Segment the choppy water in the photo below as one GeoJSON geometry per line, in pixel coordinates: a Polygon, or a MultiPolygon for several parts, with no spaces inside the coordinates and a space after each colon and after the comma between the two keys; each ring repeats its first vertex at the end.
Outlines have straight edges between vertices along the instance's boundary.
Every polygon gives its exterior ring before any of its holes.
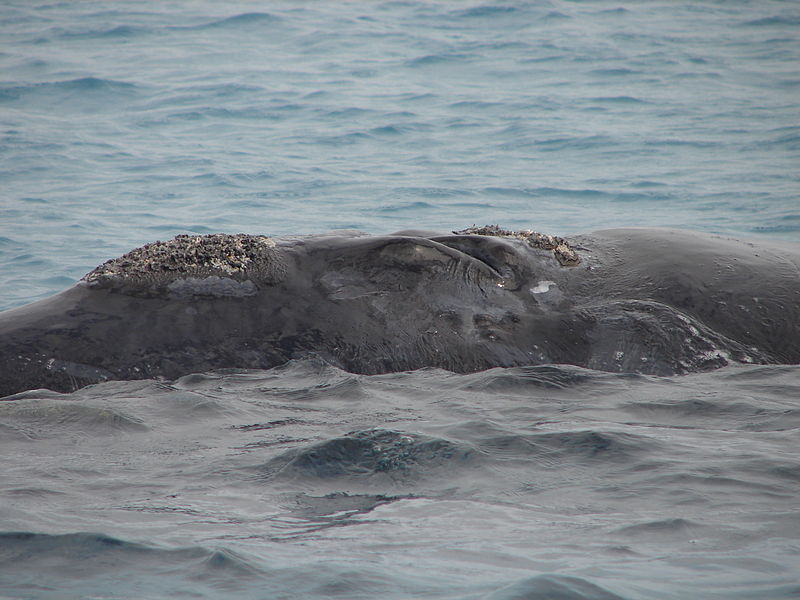
{"type": "MultiPolygon", "coordinates": [[[[12,307],[62,290],[100,262],[146,242],[186,232],[308,233],[353,227],[376,233],[415,227],[447,230],[484,222],[561,234],[624,225],[684,227],[744,236],[800,240],[800,8],[795,2],[511,2],[4,2],[0,8],[0,308],[12,307]]],[[[62,395],[37,391],[0,404],[0,596],[14,598],[397,598],[512,599],[791,598],[800,595],[800,460],[797,455],[800,376],[798,367],[732,367],[708,374],[668,378],[616,375],[560,366],[496,370],[465,376],[430,370],[372,377],[347,374],[309,358],[272,371],[195,375],[173,382],[117,382],[62,395]]]]}
{"type": "Polygon", "coordinates": [[[275,370],[188,376],[173,383],[119,382],[98,385],[68,396],[33,391],[0,405],[4,463],[2,521],[26,529],[2,534],[0,584],[13,597],[62,598],[108,597],[367,598],[791,598],[800,593],[797,432],[800,427],[799,367],[736,367],[705,375],[665,378],[600,373],[573,367],[549,366],[495,370],[464,376],[433,370],[377,376],[352,375],[308,358],[275,370]]]}

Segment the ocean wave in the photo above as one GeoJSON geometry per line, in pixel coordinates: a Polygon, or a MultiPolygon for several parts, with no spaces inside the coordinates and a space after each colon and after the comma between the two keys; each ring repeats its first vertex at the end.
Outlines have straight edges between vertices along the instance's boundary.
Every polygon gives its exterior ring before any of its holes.
{"type": "Polygon", "coordinates": [[[422,201],[417,201],[413,202],[410,202],[386,205],[382,206],[379,210],[385,213],[395,213],[407,211],[415,211],[436,208],[432,204],[422,201]]]}
{"type": "Polygon", "coordinates": [[[487,101],[467,100],[464,100],[455,102],[449,105],[451,109],[466,110],[470,112],[477,110],[496,110],[504,106],[504,103],[500,102],[487,101]]]}
{"type": "Polygon", "coordinates": [[[352,495],[340,492],[328,494],[324,496],[312,496],[305,494],[300,494],[294,498],[290,508],[293,514],[309,519],[318,519],[324,517],[346,518],[358,514],[366,514],[378,507],[389,503],[408,498],[407,496],[392,496],[361,494],[352,495]]]}
{"type": "MultiPolygon", "coordinates": [[[[649,457],[663,449],[662,443],[650,436],[590,429],[568,431],[523,433],[494,425],[483,426],[479,423],[464,423],[448,430],[451,435],[457,433],[469,440],[471,445],[480,451],[486,472],[485,480],[500,484],[512,472],[518,469],[517,476],[526,476],[531,483],[533,491],[537,485],[552,485],[553,471],[592,468],[600,470],[610,469],[624,465],[633,469],[647,462],[649,457]]],[[[548,428],[546,423],[532,424],[531,429],[548,428]]]]}
{"type": "Polygon", "coordinates": [[[651,437],[625,433],[591,430],[540,433],[531,435],[526,438],[535,445],[545,450],[537,452],[546,455],[550,461],[557,459],[562,464],[565,460],[576,460],[583,461],[584,459],[599,460],[605,463],[614,462],[626,462],[632,465],[641,457],[642,453],[656,452],[660,444],[651,437]]]}
{"type": "Polygon", "coordinates": [[[129,25],[118,25],[108,29],[104,29],[83,31],[75,31],[65,30],[58,28],[49,32],[49,38],[59,38],[71,40],[79,40],[84,39],[89,40],[96,39],[103,40],[128,39],[152,33],[154,30],[148,27],[129,25]]]}
{"type": "Polygon", "coordinates": [[[57,534],[51,534],[32,532],[6,531],[0,533],[0,538],[4,552],[2,557],[4,562],[9,561],[22,560],[36,548],[35,555],[42,557],[46,554],[62,555],[66,549],[67,553],[80,552],[87,554],[101,554],[110,549],[115,551],[128,552],[146,552],[151,549],[143,545],[102,534],[86,532],[57,534]]]}
{"type": "Polygon", "coordinates": [[[779,133],[779,135],[767,140],[760,140],[760,144],[763,146],[769,146],[794,151],[800,150],[800,127],[785,127],[769,132],[772,133],[779,133]]]}
{"type": "Polygon", "coordinates": [[[705,526],[701,523],[681,518],[671,518],[630,525],[618,529],[615,533],[630,537],[638,537],[651,538],[654,536],[678,536],[685,537],[689,536],[693,537],[702,536],[705,526]]]}
{"type": "Polygon", "coordinates": [[[800,15],[779,15],[744,21],[739,25],[746,27],[795,27],[800,25],[800,15]]]}
{"type": "Polygon", "coordinates": [[[514,16],[519,12],[519,7],[512,5],[483,4],[465,9],[456,10],[450,13],[451,17],[457,18],[478,19],[514,16]]]}
{"type": "Polygon", "coordinates": [[[183,390],[213,399],[217,399],[218,395],[232,389],[262,397],[268,396],[276,399],[300,402],[328,399],[341,399],[356,400],[362,398],[366,392],[363,377],[336,368],[315,355],[303,359],[293,360],[268,371],[232,369],[184,376],[174,382],[170,387],[177,390],[183,390]]]}
{"type": "Polygon", "coordinates": [[[140,432],[148,429],[142,420],[118,410],[84,405],[71,402],[65,402],[63,398],[53,399],[43,399],[38,391],[35,398],[14,396],[8,398],[9,402],[0,403],[0,416],[6,425],[14,428],[33,438],[46,438],[83,433],[90,435],[110,435],[122,432],[140,432]]]}
{"type": "Polygon", "coordinates": [[[539,188],[521,188],[491,187],[480,190],[489,197],[496,196],[504,196],[526,198],[550,198],[580,200],[606,200],[610,202],[635,202],[665,200],[671,198],[669,194],[614,191],[599,189],[578,189],[545,187],[539,188]]]}
{"type": "Polygon", "coordinates": [[[303,493],[297,494],[286,507],[288,512],[273,518],[273,522],[282,529],[281,539],[306,539],[318,536],[327,530],[363,524],[363,518],[378,508],[399,501],[411,498],[410,496],[363,494],[351,494],[344,492],[333,492],[319,497],[303,493]]]}
{"type": "Polygon", "coordinates": [[[604,9],[597,11],[596,15],[597,14],[605,16],[620,16],[625,15],[631,12],[630,10],[623,7],[617,7],[619,8],[608,9],[604,9]]]}
{"type": "Polygon", "coordinates": [[[601,69],[595,69],[590,71],[589,74],[594,75],[599,75],[603,77],[624,77],[637,76],[643,74],[639,71],[627,68],[605,68],[601,69]]]}
{"type": "Polygon", "coordinates": [[[609,96],[607,97],[596,97],[590,99],[594,102],[614,104],[649,104],[650,102],[637,98],[630,96],[609,96]]]}
{"type": "Polygon", "coordinates": [[[398,195],[413,198],[423,197],[433,199],[440,199],[462,198],[476,195],[474,191],[466,188],[452,187],[439,187],[431,186],[429,187],[415,186],[396,188],[398,195]]]}
{"type": "Polygon", "coordinates": [[[587,136],[555,137],[544,138],[522,139],[515,139],[514,141],[502,143],[500,147],[507,150],[513,149],[528,148],[535,149],[542,152],[560,152],[578,150],[588,150],[601,149],[606,151],[619,146],[619,141],[611,136],[603,135],[591,135],[587,136]]]}
{"type": "Polygon", "coordinates": [[[218,19],[197,25],[183,26],[172,26],[171,29],[182,30],[216,30],[220,29],[234,31],[232,32],[240,31],[244,28],[258,28],[267,25],[272,25],[278,23],[283,22],[283,18],[272,13],[258,12],[249,12],[218,19]]]}
{"type": "Polygon", "coordinates": [[[139,87],[135,84],[129,82],[95,77],[84,77],[76,79],[0,87],[0,102],[12,103],[25,109],[55,106],[63,108],[68,105],[74,108],[82,108],[86,110],[111,109],[110,103],[132,100],[138,97],[139,87]]]}
{"type": "Polygon", "coordinates": [[[366,397],[366,391],[362,382],[359,377],[348,374],[334,379],[330,379],[320,384],[292,389],[283,389],[266,386],[259,389],[262,391],[269,392],[275,396],[296,401],[313,401],[317,399],[341,397],[353,400],[357,400],[366,397]]]}
{"type": "MultiPolygon", "coordinates": [[[[462,385],[463,389],[484,391],[509,392],[516,391],[523,392],[531,388],[568,389],[574,388],[582,384],[594,382],[598,376],[598,372],[571,366],[540,365],[536,366],[492,369],[478,373],[464,376],[462,385]]],[[[619,377],[615,373],[612,377],[619,377]]]]}
{"type": "MultiPolygon", "coordinates": [[[[679,398],[674,400],[658,402],[635,402],[621,406],[622,409],[645,422],[686,428],[731,430],[735,429],[760,430],[795,428],[800,427],[800,410],[788,409],[784,406],[751,399],[740,399],[730,393],[721,398],[679,398]]],[[[786,389],[786,393],[794,393],[798,391],[795,386],[786,389]]]]}
{"type": "Polygon", "coordinates": [[[643,143],[646,146],[667,148],[678,147],[683,147],[701,149],[706,149],[718,147],[722,145],[720,142],[716,142],[701,140],[695,140],[668,138],[653,140],[647,140],[643,143]]]}
{"type": "Polygon", "coordinates": [[[426,132],[432,129],[431,125],[427,123],[415,122],[409,123],[396,123],[378,126],[369,130],[370,135],[379,136],[400,136],[416,132],[426,132]]]}
{"type": "Polygon", "coordinates": [[[430,54],[411,59],[406,62],[407,66],[412,68],[432,66],[447,65],[454,63],[466,61],[476,58],[477,55],[469,53],[441,53],[439,54],[430,54]]]}
{"type": "Polygon", "coordinates": [[[269,476],[329,478],[369,478],[379,473],[403,480],[428,474],[431,469],[447,465],[449,469],[469,462],[476,453],[471,448],[447,440],[411,433],[381,429],[353,431],[342,437],[331,439],[309,447],[291,451],[270,461],[265,468],[269,476]]]}
{"type": "Polygon", "coordinates": [[[516,582],[483,596],[481,600],[624,600],[623,597],[608,591],[582,578],[558,575],[541,575],[516,582]]]}
{"type": "Polygon", "coordinates": [[[155,121],[139,122],[142,127],[152,127],[161,126],[167,123],[184,121],[219,120],[217,119],[230,120],[276,120],[281,118],[280,116],[265,110],[253,107],[241,108],[224,108],[213,106],[206,106],[196,109],[171,112],[171,113],[155,121]]]}
{"type": "Polygon", "coordinates": [[[782,222],[775,224],[768,224],[755,226],[751,228],[751,232],[762,234],[777,234],[782,235],[791,234],[795,234],[800,231],[800,223],[795,222],[797,219],[793,216],[780,217],[782,222]]]}
{"type": "Polygon", "coordinates": [[[0,573],[14,573],[13,579],[2,582],[2,591],[16,596],[70,600],[95,596],[100,589],[116,589],[123,597],[174,597],[189,585],[204,597],[210,597],[216,593],[241,591],[251,586],[256,577],[263,578],[264,570],[231,550],[196,547],[179,547],[167,548],[135,542],[103,534],[86,532],[55,534],[28,532],[0,532],[0,573]]]}

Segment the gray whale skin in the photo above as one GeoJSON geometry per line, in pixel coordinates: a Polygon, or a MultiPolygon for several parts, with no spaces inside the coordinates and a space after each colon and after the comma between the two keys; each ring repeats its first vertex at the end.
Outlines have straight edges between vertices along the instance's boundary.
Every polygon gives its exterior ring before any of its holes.
{"type": "Polygon", "coordinates": [[[69,391],[100,381],[151,378],[176,378],[189,373],[224,368],[270,368],[311,353],[350,372],[369,374],[435,367],[463,373],[499,367],[562,363],[606,371],[669,375],[714,369],[731,363],[790,364],[800,363],[800,244],[749,243],[709,234],[657,229],[614,229],[571,237],[568,244],[580,257],[570,265],[552,245],[534,244],[529,232],[508,232],[490,227],[449,234],[413,230],[378,237],[352,232],[275,239],[241,235],[184,236],[146,246],[98,267],[74,286],[50,298],[0,313],[0,397],[35,388],[69,391]]]}

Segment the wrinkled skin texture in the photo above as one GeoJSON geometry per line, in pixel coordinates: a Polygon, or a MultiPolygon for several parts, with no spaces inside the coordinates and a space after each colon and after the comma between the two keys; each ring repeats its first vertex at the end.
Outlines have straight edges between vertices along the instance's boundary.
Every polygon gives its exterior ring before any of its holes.
{"type": "Polygon", "coordinates": [[[222,368],[270,368],[312,352],[348,371],[370,374],[434,366],[462,373],[490,368],[548,363],[564,363],[602,370],[667,375],[718,368],[731,362],[800,363],[800,246],[752,244],[706,234],[650,229],[619,229],[570,238],[582,261],[576,266],[561,266],[550,251],[533,248],[520,239],[410,231],[380,237],[349,233],[275,239],[282,275],[281,281],[179,279],[171,288],[77,285],[49,299],[0,314],[0,396],[40,387],[63,391],[110,379],[174,378],[193,372],[222,368]]]}

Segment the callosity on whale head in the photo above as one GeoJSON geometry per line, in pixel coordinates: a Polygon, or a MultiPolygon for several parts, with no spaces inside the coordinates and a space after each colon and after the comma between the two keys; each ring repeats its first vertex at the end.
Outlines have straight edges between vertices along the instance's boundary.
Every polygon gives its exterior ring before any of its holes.
{"type": "Polygon", "coordinates": [[[624,229],[597,232],[569,239],[489,226],[446,233],[403,231],[381,237],[352,232],[284,238],[244,235],[183,236],[147,245],[97,267],[73,287],[49,299],[0,314],[0,396],[39,387],[65,391],[108,379],[173,378],[192,372],[222,368],[269,368],[311,352],[348,371],[367,374],[430,367],[466,372],[501,366],[565,363],[596,369],[669,375],[719,367],[731,362],[800,363],[800,250],[797,245],[756,245],[706,234],[650,229],[624,229]]]}

